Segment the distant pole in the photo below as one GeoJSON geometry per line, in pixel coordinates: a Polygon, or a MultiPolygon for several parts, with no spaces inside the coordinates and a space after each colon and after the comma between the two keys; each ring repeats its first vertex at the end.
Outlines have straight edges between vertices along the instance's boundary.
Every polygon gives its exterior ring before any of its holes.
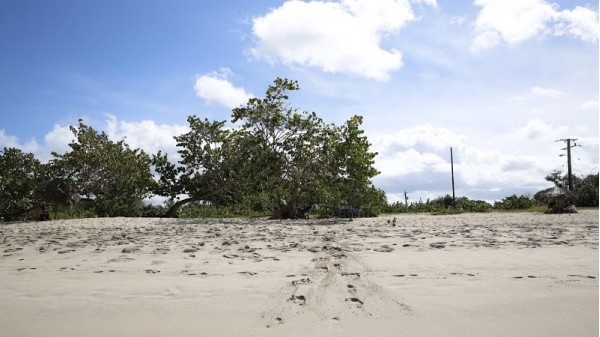
{"type": "Polygon", "coordinates": [[[573,180],[572,175],[571,154],[571,148],[574,147],[579,146],[574,142],[578,139],[574,139],[569,138],[565,139],[560,139],[555,142],[563,141],[561,142],[566,142],[566,148],[561,149],[563,150],[567,150],[567,155],[568,167],[567,165],[568,173],[568,187],[569,191],[573,191],[573,180]],[[571,145],[571,141],[573,141],[573,145],[571,145]]]}
{"type": "Polygon", "coordinates": [[[408,198],[406,190],[404,191],[405,205],[408,206],[408,198]]]}
{"type": "Polygon", "coordinates": [[[455,207],[455,187],[454,178],[453,161],[453,156],[452,147],[450,148],[451,160],[451,165],[452,183],[452,193],[453,203],[453,207],[455,207]]]}
{"type": "Polygon", "coordinates": [[[568,185],[569,191],[573,191],[572,171],[571,160],[571,139],[567,139],[567,149],[568,169],[568,185]]]}

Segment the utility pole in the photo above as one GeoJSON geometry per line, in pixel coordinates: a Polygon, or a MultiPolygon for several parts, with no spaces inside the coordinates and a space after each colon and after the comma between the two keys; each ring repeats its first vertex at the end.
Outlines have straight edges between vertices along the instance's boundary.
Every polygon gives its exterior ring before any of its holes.
{"type": "Polygon", "coordinates": [[[408,198],[406,190],[404,191],[405,205],[406,206],[408,206],[408,198]]]}
{"type": "MultiPolygon", "coordinates": [[[[569,191],[573,191],[572,167],[571,162],[571,148],[573,147],[580,146],[575,143],[576,139],[566,138],[568,139],[560,139],[555,141],[557,142],[561,141],[566,143],[566,148],[560,149],[563,150],[567,150],[568,175],[568,187],[569,191]],[[571,145],[571,142],[573,142],[573,145],[571,145]]],[[[565,155],[561,155],[559,156],[563,156],[565,155]]]]}
{"type": "Polygon", "coordinates": [[[451,166],[452,184],[452,193],[453,207],[455,207],[455,187],[454,178],[453,161],[453,156],[452,147],[450,148],[451,160],[451,166]]]}

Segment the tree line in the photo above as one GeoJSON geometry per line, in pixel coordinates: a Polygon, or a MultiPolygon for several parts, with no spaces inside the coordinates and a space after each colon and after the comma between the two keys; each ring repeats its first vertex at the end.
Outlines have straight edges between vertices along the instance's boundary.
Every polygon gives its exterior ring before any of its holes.
{"type": "MultiPolygon", "coordinates": [[[[493,210],[520,210],[533,209],[537,207],[546,207],[548,201],[536,200],[535,196],[525,195],[518,196],[514,194],[493,202],[493,204],[482,200],[472,200],[464,196],[453,199],[449,194],[432,199],[420,200],[416,202],[408,203],[397,202],[386,205],[382,210],[383,213],[418,213],[423,212],[439,214],[467,212],[485,212],[493,210]]],[[[578,207],[599,207],[599,173],[593,173],[587,175],[577,176],[573,176],[574,194],[575,198],[571,201],[578,207]]],[[[568,175],[560,171],[554,171],[544,178],[560,189],[567,189],[568,183],[568,175]]]]}
{"type": "Polygon", "coordinates": [[[175,137],[180,159],[176,164],[164,153],[149,154],[140,149],[131,149],[125,140],[113,141],[103,132],[97,131],[80,120],[77,127],[70,127],[74,137],[66,153],[52,153],[52,159],[47,163],[41,163],[34,155],[15,148],[4,148],[0,156],[0,217],[6,221],[29,218],[41,204],[55,210],[71,210],[77,204],[81,213],[98,216],[138,216],[144,213],[142,200],[151,196],[162,196],[171,200],[161,216],[174,217],[183,206],[194,203],[224,207],[246,205],[248,210],[271,213],[276,218],[299,218],[315,204],[331,210],[354,209],[365,215],[377,215],[385,202],[385,193],[373,186],[371,179],[379,173],[374,167],[375,152],[370,151],[370,144],[361,128],[362,116],[353,116],[342,125],[327,124],[313,112],[300,111],[289,104],[289,92],[299,90],[297,81],[278,78],[268,88],[264,98],[250,98],[246,105],[233,109],[230,121],[213,121],[192,116],[187,119],[190,131],[175,137]]]}
{"type": "MultiPolygon", "coordinates": [[[[380,213],[425,212],[445,212],[449,209],[472,212],[483,212],[492,209],[522,209],[537,205],[531,197],[514,195],[491,204],[462,197],[454,199],[448,195],[407,205],[399,202],[388,205],[385,193],[373,185],[371,179],[380,173],[374,167],[375,152],[370,151],[370,144],[361,127],[362,116],[353,116],[341,125],[325,123],[315,112],[300,111],[288,102],[290,92],[299,90],[298,82],[278,77],[268,88],[264,98],[252,98],[243,106],[233,109],[230,121],[213,121],[195,116],[188,117],[189,131],[175,137],[180,159],[175,163],[166,153],[149,154],[140,149],[133,149],[123,140],[113,141],[103,132],[99,132],[80,120],[78,125],[69,127],[75,138],[65,153],[53,152],[51,161],[42,164],[34,155],[15,148],[5,148],[0,154],[0,220],[7,221],[33,219],[42,205],[66,217],[112,216],[155,216],[174,217],[179,215],[221,216],[254,214],[259,215],[269,214],[275,218],[299,218],[319,205],[319,213],[328,216],[375,216],[380,213]],[[142,200],[153,196],[165,197],[168,201],[162,206],[143,205],[142,200]]],[[[598,173],[574,178],[578,206],[598,206],[598,173]]],[[[545,178],[559,187],[566,186],[567,176],[556,170],[545,178]]]]}

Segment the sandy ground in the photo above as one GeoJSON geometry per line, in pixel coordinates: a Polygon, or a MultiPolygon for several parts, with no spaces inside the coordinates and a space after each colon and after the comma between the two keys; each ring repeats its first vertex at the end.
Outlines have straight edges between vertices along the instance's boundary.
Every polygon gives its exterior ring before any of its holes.
{"type": "Polygon", "coordinates": [[[288,221],[115,218],[0,224],[0,336],[357,336],[598,336],[598,211],[584,211],[578,214],[548,215],[539,213],[467,214],[453,216],[401,215],[355,220],[308,220],[288,221]]]}

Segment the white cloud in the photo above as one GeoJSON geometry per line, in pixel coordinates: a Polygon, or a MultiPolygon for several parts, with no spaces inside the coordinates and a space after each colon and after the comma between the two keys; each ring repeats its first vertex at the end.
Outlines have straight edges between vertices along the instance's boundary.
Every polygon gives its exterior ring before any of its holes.
{"type": "Polygon", "coordinates": [[[13,135],[7,135],[5,130],[4,129],[0,129],[0,147],[4,148],[5,147],[9,148],[14,147],[18,147],[19,145],[19,141],[17,137],[13,135]]]}
{"type": "MultiPolygon", "coordinates": [[[[153,121],[145,120],[137,122],[121,121],[114,116],[109,114],[105,121],[105,125],[93,126],[97,132],[105,131],[111,140],[116,141],[124,139],[127,144],[133,149],[138,148],[143,150],[150,155],[160,151],[169,154],[169,158],[173,161],[179,160],[177,151],[176,142],[173,137],[185,133],[189,131],[189,127],[182,125],[157,124],[153,121]]],[[[68,144],[75,138],[69,127],[57,124],[44,137],[44,143],[39,145],[34,138],[24,143],[20,142],[17,137],[6,134],[4,130],[0,128],[0,149],[4,147],[13,147],[18,148],[27,153],[32,153],[44,163],[52,159],[51,152],[56,152],[60,154],[70,151],[68,144]]]]}
{"type": "Polygon", "coordinates": [[[48,151],[46,152],[51,152],[64,153],[70,149],[68,145],[75,137],[68,126],[63,126],[55,124],[52,130],[44,136],[45,146],[48,151]]]}
{"type": "Polygon", "coordinates": [[[544,0],[476,0],[475,5],[482,7],[474,24],[475,36],[471,48],[473,52],[479,52],[505,42],[511,45],[515,45],[531,39],[549,34],[557,36],[567,35],[588,42],[598,41],[598,12],[584,7],[577,7],[572,10],[559,10],[558,5],[550,3],[544,0]]]}
{"type": "Polygon", "coordinates": [[[435,0],[411,0],[411,2],[416,3],[423,3],[433,7],[437,7],[437,1],[435,0]]]}
{"type": "Polygon", "coordinates": [[[227,78],[231,72],[229,69],[223,68],[220,73],[214,72],[200,76],[196,79],[195,88],[196,95],[209,103],[216,103],[224,106],[228,108],[234,108],[244,104],[253,96],[245,91],[243,88],[238,88],[229,82],[227,78]]]}
{"type": "Polygon", "coordinates": [[[0,129],[0,151],[5,147],[18,148],[27,153],[33,153],[39,159],[45,161],[48,156],[39,156],[40,151],[41,147],[35,139],[31,139],[27,142],[21,143],[19,139],[15,136],[6,134],[5,129],[0,129]]]}
{"type": "MultiPolygon", "coordinates": [[[[471,143],[467,137],[449,129],[428,124],[402,130],[392,134],[368,135],[373,145],[371,150],[379,152],[375,165],[382,173],[373,179],[376,186],[384,187],[390,201],[402,200],[402,191],[407,190],[412,201],[421,198],[425,199],[451,193],[450,154],[449,148],[453,146],[455,182],[458,194],[477,199],[497,200],[513,194],[532,194],[546,187],[549,183],[543,178],[553,170],[562,168],[566,161],[559,157],[565,145],[555,140],[578,131],[565,126],[558,126],[539,119],[534,119],[519,127],[507,132],[500,132],[490,140],[491,146],[483,142],[471,143]]],[[[585,146],[577,148],[577,174],[588,174],[597,170],[598,150],[598,138],[588,137],[585,141],[585,146]]]]}
{"type": "Polygon", "coordinates": [[[405,129],[393,134],[380,134],[370,135],[369,138],[372,143],[373,150],[385,156],[387,154],[394,151],[399,148],[424,147],[437,151],[445,151],[452,147],[462,147],[466,140],[466,136],[457,134],[445,128],[434,126],[430,124],[425,124],[408,129],[405,129]]]}
{"type": "Polygon", "coordinates": [[[189,127],[182,125],[157,124],[153,121],[149,120],[145,120],[137,122],[119,121],[114,115],[108,115],[106,122],[106,133],[111,139],[116,141],[125,138],[125,142],[132,148],[140,148],[150,155],[161,151],[169,154],[170,159],[177,157],[177,149],[174,137],[180,135],[189,131],[189,127]]]}
{"type": "Polygon", "coordinates": [[[445,159],[434,153],[423,153],[419,152],[413,148],[406,149],[408,150],[395,152],[390,155],[380,157],[376,162],[376,168],[382,172],[381,174],[385,176],[398,176],[416,173],[422,173],[428,171],[449,171],[449,168],[445,159]]]}
{"type": "Polygon", "coordinates": [[[564,93],[558,90],[550,88],[534,87],[531,88],[531,93],[540,96],[551,98],[556,98],[560,97],[564,95],[564,93]]]}
{"type": "Polygon", "coordinates": [[[449,22],[451,25],[462,26],[464,22],[465,22],[467,18],[464,16],[454,16],[450,18],[449,22]]]}
{"type": "Polygon", "coordinates": [[[31,139],[28,141],[23,143],[16,137],[11,135],[7,135],[3,129],[0,129],[0,148],[7,147],[11,147],[18,148],[27,153],[31,153],[42,162],[46,162],[51,159],[52,159],[51,152],[63,153],[68,149],[68,145],[73,138],[74,138],[68,126],[62,126],[56,124],[53,129],[44,137],[45,143],[40,145],[35,139],[31,139]]]}
{"type": "Polygon", "coordinates": [[[526,126],[519,128],[516,132],[516,134],[523,136],[528,139],[536,139],[542,136],[546,135],[553,134],[553,126],[548,124],[543,121],[539,119],[535,119],[528,122],[526,126]]]}
{"type": "Polygon", "coordinates": [[[585,110],[598,110],[599,106],[599,104],[598,100],[588,100],[581,105],[581,108],[585,110]]]}
{"type": "Polygon", "coordinates": [[[592,10],[588,8],[578,6],[572,10],[565,10],[558,13],[558,16],[562,21],[555,26],[555,35],[569,35],[587,42],[594,42],[598,40],[598,20],[599,22],[598,12],[592,10]]]}
{"type": "MultiPolygon", "coordinates": [[[[253,32],[257,40],[255,47],[250,50],[251,54],[272,63],[279,61],[285,64],[296,64],[318,68],[325,72],[336,73],[348,73],[377,80],[384,81],[389,78],[389,73],[402,67],[402,56],[399,50],[385,50],[379,44],[384,35],[397,31],[407,23],[415,19],[409,0],[382,0],[378,1],[358,0],[343,0],[339,2],[312,1],[308,2],[291,0],[263,16],[253,19],[253,32]]],[[[434,6],[436,1],[419,1],[434,6]]]]}

